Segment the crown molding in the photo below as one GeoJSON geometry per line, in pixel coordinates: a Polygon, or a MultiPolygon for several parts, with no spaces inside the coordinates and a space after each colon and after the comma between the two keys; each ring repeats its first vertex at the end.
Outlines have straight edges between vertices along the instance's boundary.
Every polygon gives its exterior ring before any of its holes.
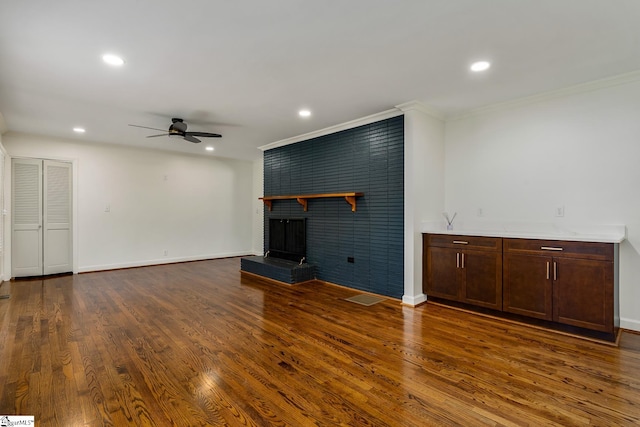
{"type": "Polygon", "coordinates": [[[258,147],[262,152],[272,149],[311,139],[364,125],[374,123],[383,120],[402,115],[407,112],[412,111],[417,111],[440,120],[444,120],[444,115],[432,107],[419,101],[412,101],[397,105],[395,108],[340,124],[304,134],[281,140],[258,147]]]}
{"type": "Polygon", "coordinates": [[[434,108],[420,101],[414,100],[395,106],[404,113],[405,112],[414,111],[418,111],[435,118],[441,120],[445,120],[445,116],[441,112],[434,108]]]}
{"type": "Polygon", "coordinates": [[[281,140],[258,147],[259,150],[264,151],[288,145],[295,143],[330,134],[383,120],[402,115],[404,113],[400,110],[395,108],[340,124],[304,134],[281,140]]]}
{"type": "Polygon", "coordinates": [[[575,94],[585,93],[602,89],[636,82],[640,80],[640,70],[570,86],[561,89],[544,92],[529,96],[507,101],[491,104],[457,114],[447,115],[446,121],[454,121],[491,113],[515,108],[541,102],[560,98],[575,94]]]}
{"type": "MultiPolygon", "coordinates": [[[[640,81],[640,69],[632,72],[566,87],[561,89],[541,93],[508,101],[491,104],[475,109],[468,110],[457,114],[444,114],[438,110],[420,101],[415,100],[397,105],[392,109],[315,131],[274,142],[258,147],[263,152],[272,149],[353,128],[398,116],[411,111],[418,111],[433,118],[443,121],[450,122],[467,118],[501,111],[576,94],[632,83],[640,81]]],[[[0,129],[1,131],[3,122],[0,114],[0,129]]]]}

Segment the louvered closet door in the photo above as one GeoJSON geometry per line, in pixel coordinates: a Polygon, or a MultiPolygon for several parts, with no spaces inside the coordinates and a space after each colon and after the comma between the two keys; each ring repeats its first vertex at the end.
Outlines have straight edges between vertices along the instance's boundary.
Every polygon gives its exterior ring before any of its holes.
{"type": "Polygon", "coordinates": [[[12,225],[12,276],[17,277],[43,275],[42,226],[42,161],[29,159],[13,159],[12,164],[12,204],[13,208],[12,225]]]}
{"type": "Polygon", "coordinates": [[[43,242],[44,253],[43,264],[43,273],[47,275],[68,272],[72,272],[71,217],[71,163],[43,160],[44,180],[43,229],[44,227],[43,242]]]}

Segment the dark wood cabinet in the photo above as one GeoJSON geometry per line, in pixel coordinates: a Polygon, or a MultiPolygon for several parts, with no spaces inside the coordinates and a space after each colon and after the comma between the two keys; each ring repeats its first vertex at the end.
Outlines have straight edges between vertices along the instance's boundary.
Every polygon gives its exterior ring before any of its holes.
{"type": "Polygon", "coordinates": [[[618,244],[589,242],[470,236],[439,234],[423,234],[423,291],[429,297],[455,302],[450,305],[462,304],[466,307],[481,307],[496,310],[498,315],[584,335],[596,334],[593,337],[614,341],[619,328],[618,288],[617,284],[618,244]]]}
{"type": "Polygon", "coordinates": [[[555,241],[524,239],[504,239],[504,311],[608,333],[612,333],[616,327],[614,316],[614,244],[604,243],[555,241]]]}
{"type": "Polygon", "coordinates": [[[459,263],[460,257],[459,250],[432,246],[428,246],[426,251],[427,255],[427,277],[426,286],[424,292],[428,295],[459,301],[461,297],[461,283],[459,263]]]}
{"type": "Polygon", "coordinates": [[[547,272],[552,258],[546,257],[505,253],[503,260],[503,311],[546,320],[553,320],[553,290],[552,283],[548,277],[547,272]]]}
{"type": "Polygon", "coordinates": [[[494,238],[466,236],[434,235],[430,234],[423,237],[425,260],[423,267],[424,280],[423,291],[428,295],[500,310],[502,306],[502,243],[500,238],[494,238]]]}
{"type": "Polygon", "coordinates": [[[474,250],[469,249],[464,254],[464,279],[462,289],[462,301],[479,306],[500,310],[502,309],[502,257],[501,252],[496,251],[474,250]]]}
{"type": "Polygon", "coordinates": [[[554,283],[554,320],[561,323],[606,332],[613,332],[615,327],[614,320],[614,290],[613,263],[608,261],[600,261],[573,259],[558,259],[556,263],[557,273],[554,283]]]}

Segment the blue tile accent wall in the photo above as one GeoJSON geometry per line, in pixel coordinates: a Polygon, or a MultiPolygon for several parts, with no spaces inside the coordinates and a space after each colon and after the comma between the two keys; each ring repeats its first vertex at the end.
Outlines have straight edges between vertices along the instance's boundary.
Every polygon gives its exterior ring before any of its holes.
{"type": "Polygon", "coordinates": [[[294,200],[274,200],[272,212],[265,209],[264,227],[265,233],[264,241],[268,243],[269,219],[286,217],[307,218],[307,260],[317,266],[317,278],[332,283],[389,296],[401,298],[404,291],[403,281],[404,257],[403,233],[404,199],[404,116],[393,118],[278,148],[264,152],[264,196],[348,192],[363,192],[365,196],[357,198],[357,211],[353,213],[345,198],[309,199],[307,212],[294,200]],[[348,263],[347,257],[354,257],[354,263],[348,263]]]}

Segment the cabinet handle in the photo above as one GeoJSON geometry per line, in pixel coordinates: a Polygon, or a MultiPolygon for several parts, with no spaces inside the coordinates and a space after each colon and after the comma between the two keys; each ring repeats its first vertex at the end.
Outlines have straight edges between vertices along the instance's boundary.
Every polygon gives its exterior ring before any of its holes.
{"type": "Polygon", "coordinates": [[[469,243],[466,241],[455,240],[454,239],[453,244],[461,244],[466,245],[469,243]]]}
{"type": "Polygon", "coordinates": [[[546,263],[546,279],[548,280],[550,277],[550,263],[548,260],[546,263]]]}
{"type": "Polygon", "coordinates": [[[464,269],[465,267],[465,255],[463,252],[461,255],[462,260],[461,264],[461,268],[464,269]]]}
{"type": "Polygon", "coordinates": [[[557,279],[557,262],[554,261],[553,264],[553,280],[556,281],[557,279]]]}
{"type": "Polygon", "coordinates": [[[551,247],[543,246],[542,245],[541,250],[556,251],[563,251],[563,248],[561,247],[551,247]]]}
{"type": "Polygon", "coordinates": [[[460,253],[456,253],[456,268],[459,268],[460,267],[460,263],[459,260],[460,262],[459,256],[460,258],[460,253]]]}

